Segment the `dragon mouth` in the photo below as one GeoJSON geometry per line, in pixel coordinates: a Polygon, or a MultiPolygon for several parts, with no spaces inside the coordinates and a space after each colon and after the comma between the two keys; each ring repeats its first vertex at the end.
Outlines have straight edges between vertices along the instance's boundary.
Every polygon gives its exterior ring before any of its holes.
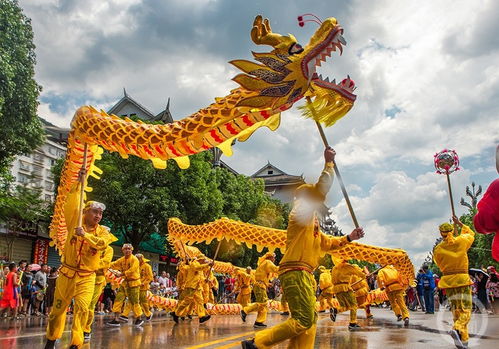
{"type": "Polygon", "coordinates": [[[338,50],[340,55],[343,53],[343,45],[346,45],[346,40],[342,37],[343,29],[341,26],[337,25],[324,40],[312,49],[304,58],[302,62],[302,71],[304,75],[308,80],[310,86],[310,82],[311,82],[318,87],[335,91],[351,101],[355,101],[356,95],[352,93],[355,89],[355,85],[349,77],[338,84],[335,79],[329,82],[329,77],[324,78],[316,73],[316,67],[327,60],[327,58],[331,57],[331,53],[338,50]]]}

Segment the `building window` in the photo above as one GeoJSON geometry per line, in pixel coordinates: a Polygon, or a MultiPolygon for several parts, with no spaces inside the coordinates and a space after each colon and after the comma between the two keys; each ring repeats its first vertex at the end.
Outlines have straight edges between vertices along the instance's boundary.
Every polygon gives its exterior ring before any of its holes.
{"type": "Polygon", "coordinates": [[[53,183],[46,181],[45,182],[45,190],[50,191],[54,190],[53,189],[53,183]]]}
{"type": "Polygon", "coordinates": [[[49,146],[48,149],[49,154],[54,155],[58,154],[57,153],[57,149],[53,147],[49,146]]]}
{"type": "Polygon", "coordinates": [[[269,174],[273,174],[273,170],[268,170],[268,174],[271,175],[269,174]]]}
{"type": "Polygon", "coordinates": [[[135,117],[138,115],[136,113],[132,113],[131,112],[130,117],[135,117]]]}
{"type": "Polygon", "coordinates": [[[20,169],[23,170],[29,171],[30,169],[30,164],[26,162],[22,161],[20,161],[20,169]]]}
{"type": "Polygon", "coordinates": [[[45,194],[45,201],[52,201],[52,196],[47,194],[45,194]]]}
{"type": "Polygon", "coordinates": [[[33,158],[35,161],[43,163],[44,161],[44,156],[42,154],[38,153],[34,153],[33,156],[33,158]]]}
{"type": "Polygon", "coordinates": [[[29,183],[30,180],[28,176],[23,174],[19,174],[18,181],[23,184],[25,184],[29,183]]]}
{"type": "Polygon", "coordinates": [[[34,176],[38,176],[43,177],[43,167],[35,165],[33,165],[33,168],[32,173],[34,176]]]}

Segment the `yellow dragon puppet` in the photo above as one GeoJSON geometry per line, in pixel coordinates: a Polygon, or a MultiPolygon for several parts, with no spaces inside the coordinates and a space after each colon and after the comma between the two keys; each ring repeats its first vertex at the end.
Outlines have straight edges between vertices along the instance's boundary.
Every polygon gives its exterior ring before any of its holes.
{"type": "MultiPolygon", "coordinates": [[[[264,126],[274,130],[279,126],[280,113],[292,107],[295,102],[305,97],[313,98],[313,105],[316,112],[315,119],[327,125],[331,125],[350,110],[356,98],[353,92],[355,88],[353,81],[348,78],[339,83],[322,78],[316,74],[316,68],[336,51],[341,54],[344,43],[343,29],[333,17],[323,21],[306,46],[301,46],[292,35],[285,36],[273,33],[268,20],[257,15],[251,31],[251,38],[256,44],[273,46],[273,50],[268,53],[253,53],[255,61],[237,60],[229,62],[243,72],[232,79],[241,86],[233,90],[226,97],[216,98],[214,103],[181,120],[166,125],[153,125],[109,115],[90,106],[83,106],[77,110],[72,121],[68,142],[68,149],[63,169],[50,230],[50,235],[59,252],[63,250],[67,232],[64,212],[78,204],[68,201],[69,193],[78,186],[78,176],[83,166],[90,176],[98,178],[101,172],[95,165],[104,149],[118,152],[124,158],[132,155],[151,160],[156,168],[165,168],[167,159],[175,159],[181,168],[187,168],[189,164],[188,156],[217,146],[227,155],[231,155],[231,145],[234,140],[244,141],[257,129],[264,126]]],[[[85,191],[92,190],[85,184],[85,191]]]]}

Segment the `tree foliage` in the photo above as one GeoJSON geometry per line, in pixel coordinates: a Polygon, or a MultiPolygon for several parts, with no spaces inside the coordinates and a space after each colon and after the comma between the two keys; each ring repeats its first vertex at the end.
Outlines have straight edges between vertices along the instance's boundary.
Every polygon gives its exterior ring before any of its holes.
{"type": "Polygon", "coordinates": [[[37,115],[37,101],[41,88],[34,79],[34,68],[36,61],[33,40],[33,32],[31,26],[30,19],[25,16],[15,0],[0,0],[0,125],[0,172],[5,174],[9,167],[12,159],[15,155],[31,152],[35,148],[42,144],[44,137],[43,127],[37,115]]]}
{"type": "Polygon", "coordinates": [[[41,198],[41,188],[32,188],[27,185],[20,185],[14,186],[13,179],[10,175],[8,176],[0,176],[0,223],[6,224],[8,232],[15,233],[21,231],[35,229],[40,222],[48,223],[52,210],[52,205],[41,198]]]}
{"type": "MultiPolygon", "coordinates": [[[[172,159],[165,170],[155,169],[150,162],[134,157],[123,159],[116,153],[105,153],[97,165],[104,171],[100,180],[89,180],[89,184],[93,189],[88,195],[89,199],[101,201],[107,205],[104,223],[111,225],[113,233],[123,236],[125,241],[132,243],[136,249],[140,243],[151,238],[151,234],[157,232],[163,234],[167,231],[167,220],[172,217],[177,217],[187,224],[202,224],[223,217],[284,229],[287,223],[288,206],[270,198],[264,192],[264,185],[262,180],[254,181],[243,175],[235,175],[222,168],[212,168],[212,152],[204,152],[190,157],[191,165],[187,170],[181,170],[172,159]]],[[[259,254],[253,249],[225,241],[221,246],[218,259],[230,261],[240,265],[255,265],[259,254]]],[[[209,245],[202,244],[198,247],[209,256],[214,255],[218,242],[214,241],[209,245]]],[[[54,181],[58,181],[61,164],[54,166],[54,181]]]]}

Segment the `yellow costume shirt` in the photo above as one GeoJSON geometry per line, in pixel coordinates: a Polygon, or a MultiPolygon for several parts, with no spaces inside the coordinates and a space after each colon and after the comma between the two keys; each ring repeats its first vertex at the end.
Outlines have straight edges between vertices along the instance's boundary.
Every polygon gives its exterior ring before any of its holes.
{"type": "Polygon", "coordinates": [[[323,294],[324,293],[329,293],[327,294],[333,293],[333,286],[331,273],[330,271],[326,269],[321,272],[319,280],[319,286],[323,294]]]}
{"type": "Polygon", "coordinates": [[[153,280],[154,279],[153,275],[152,268],[147,262],[143,262],[140,266],[140,273],[141,285],[140,290],[149,290],[150,288],[150,284],[153,280]]]}
{"type": "Polygon", "coordinates": [[[463,225],[460,236],[454,237],[451,233],[441,242],[436,246],[433,252],[433,255],[435,262],[443,273],[438,286],[440,288],[452,288],[471,285],[473,283],[470,278],[468,271],[468,257],[467,252],[474,240],[474,233],[468,226],[463,225]]]}
{"type": "Polygon", "coordinates": [[[335,294],[352,290],[350,285],[352,276],[363,277],[364,279],[365,275],[364,272],[359,268],[345,261],[341,261],[338,265],[334,266],[331,273],[333,286],[333,291],[335,294]]]}
{"type": "Polygon", "coordinates": [[[247,272],[242,270],[238,270],[236,274],[237,275],[236,288],[235,293],[239,292],[244,295],[252,293],[251,292],[251,284],[254,283],[254,279],[252,275],[247,273],[247,272]]]}
{"type": "MultiPolygon", "coordinates": [[[[289,217],[289,221],[287,231],[286,252],[280,263],[280,274],[290,270],[296,270],[296,268],[304,268],[311,273],[319,264],[319,261],[326,253],[337,249],[348,243],[347,236],[337,237],[328,236],[318,231],[318,225],[315,214],[316,207],[312,207],[310,203],[303,199],[296,199],[289,217]]],[[[327,163],[319,179],[318,183],[314,185],[314,190],[325,195],[329,189],[332,182],[333,172],[333,167],[332,163],[327,163]]]]}
{"type": "Polygon", "coordinates": [[[257,284],[261,287],[265,289],[268,287],[271,277],[278,272],[279,268],[271,261],[267,259],[265,260],[259,264],[255,272],[255,280],[257,284]]]}
{"type": "Polygon", "coordinates": [[[184,267],[185,269],[185,288],[197,289],[203,281],[205,277],[204,274],[210,267],[208,264],[200,264],[198,261],[194,260],[184,267]]]}
{"type": "Polygon", "coordinates": [[[131,255],[127,258],[124,256],[115,261],[111,263],[110,268],[117,270],[122,272],[125,279],[123,285],[127,287],[135,287],[141,285],[140,270],[139,260],[133,255],[131,255]]]}
{"type": "Polygon", "coordinates": [[[377,278],[378,282],[378,286],[381,288],[385,288],[387,293],[388,292],[396,291],[405,289],[402,282],[401,282],[399,273],[393,266],[389,265],[379,270],[377,278]]]}

